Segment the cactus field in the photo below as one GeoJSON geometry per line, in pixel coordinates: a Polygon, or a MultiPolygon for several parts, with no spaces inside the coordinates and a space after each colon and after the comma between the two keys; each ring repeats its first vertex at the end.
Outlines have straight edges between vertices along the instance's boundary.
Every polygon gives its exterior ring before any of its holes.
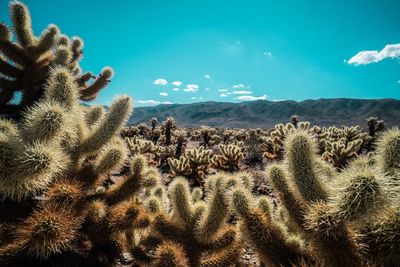
{"type": "Polygon", "coordinates": [[[30,14],[27,6],[19,2],[10,2],[11,25],[0,23],[0,266],[149,266],[156,267],[281,266],[362,267],[400,266],[400,129],[386,126],[384,121],[376,117],[365,118],[364,125],[319,127],[295,115],[272,128],[244,129],[203,126],[195,128],[178,127],[173,117],[163,120],[155,117],[147,123],[126,125],[130,115],[135,116],[133,100],[127,96],[117,96],[108,108],[90,103],[110,82],[114,74],[110,67],[104,67],[98,76],[82,70],[80,64],[83,54],[83,41],[78,37],[68,37],[53,23],[38,36],[33,34],[30,14]],[[14,102],[16,93],[21,97],[19,103],[14,102]]]}

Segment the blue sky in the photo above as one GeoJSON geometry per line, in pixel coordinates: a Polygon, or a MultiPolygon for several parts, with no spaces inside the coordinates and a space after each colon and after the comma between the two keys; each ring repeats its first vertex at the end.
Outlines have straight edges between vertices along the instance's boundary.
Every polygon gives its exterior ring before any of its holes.
{"type": "MultiPolygon", "coordinates": [[[[302,1],[208,0],[162,0],[76,1],[25,0],[31,11],[35,33],[39,34],[49,23],[56,23],[64,33],[71,36],[78,35],[85,41],[84,58],[81,64],[84,70],[90,70],[97,74],[106,65],[114,67],[115,75],[109,87],[101,92],[95,103],[109,104],[115,95],[128,94],[134,98],[135,106],[152,105],[160,103],[186,103],[212,100],[236,102],[258,99],[280,100],[287,99],[296,100],[345,97],[352,98],[400,98],[400,0],[369,1],[365,0],[317,0],[302,1]]],[[[0,20],[10,24],[7,8],[8,1],[0,1],[0,20]]]]}

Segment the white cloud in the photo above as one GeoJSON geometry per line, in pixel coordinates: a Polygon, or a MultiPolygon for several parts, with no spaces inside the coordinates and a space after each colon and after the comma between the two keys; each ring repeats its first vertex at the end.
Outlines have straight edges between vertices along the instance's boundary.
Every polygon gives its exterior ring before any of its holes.
{"type": "Polygon", "coordinates": [[[195,97],[191,97],[192,100],[195,100],[197,98],[195,97]]]}
{"type": "Polygon", "coordinates": [[[218,92],[228,92],[230,90],[226,89],[218,89],[218,92]]]}
{"type": "Polygon", "coordinates": [[[237,85],[233,85],[232,88],[237,89],[243,88],[246,86],[243,84],[235,84],[237,85]]]}
{"type": "Polygon", "coordinates": [[[265,95],[257,97],[248,95],[243,95],[245,96],[240,96],[236,98],[239,100],[247,101],[262,100],[266,100],[267,98],[267,96],[265,95]]]}
{"type": "Polygon", "coordinates": [[[180,81],[175,81],[171,83],[173,85],[178,87],[183,83],[180,81]]]}
{"type": "Polygon", "coordinates": [[[252,94],[252,91],[233,91],[233,94],[246,95],[252,94]]]}
{"type": "Polygon", "coordinates": [[[209,74],[205,74],[204,77],[206,79],[210,79],[211,77],[209,74]]]}
{"type": "Polygon", "coordinates": [[[147,105],[152,105],[167,104],[173,104],[173,103],[169,101],[165,101],[149,100],[137,100],[137,103],[147,105]]]}
{"type": "Polygon", "coordinates": [[[387,44],[381,51],[375,50],[373,50],[361,51],[347,61],[348,64],[361,65],[369,64],[372,63],[376,63],[387,58],[395,58],[400,57],[400,44],[387,44]]]}
{"type": "Polygon", "coordinates": [[[262,54],[267,57],[272,58],[272,53],[269,51],[267,51],[262,54]]]}
{"type": "Polygon", "coordinates": [[[181,89],[176,87],[171,89],[174,91],[179,91],[181,89]]]}
{"type": "Polygon", "coordinates": [[[168,96],[168,93],[166,92],[160,92],[159,95],[162,96],[168,96]]]}
{"type": "Polygon", "coordinates": [[[219,95],[221,96],[219,97],[226,97],[231,94],[229,93],[223,93],[219,95]]]}
{"type": "Polygon", "coordinates": [[[189,92],[197,92],[199,88],[199,85],[195,84],[187,84],[185,89],[182,91],[189,92]]]}
{"type": "Polygon", "coordinates": [[[165,80],[166,79],[161,78],[157,79],[153,82],[155,85],[165,85],[169,83],[165,80]]]}
{"type": "Polygon", "coordinates": [[[204,89],[207,91],[209,91],[211,89],[208,87],[204,89]]]}

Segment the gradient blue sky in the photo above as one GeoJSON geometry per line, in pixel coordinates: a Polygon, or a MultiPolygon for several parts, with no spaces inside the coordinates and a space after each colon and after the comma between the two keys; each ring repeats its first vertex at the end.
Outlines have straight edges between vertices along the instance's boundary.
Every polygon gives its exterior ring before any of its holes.
{"type": "MultiPolygon", "coordinates": [[[[109,104],[115,94],[130,94],[136,101],[136,106],[161,103],[186,103],[211,100],[235,102],[260,98],[272,100],[292,99],[296,100],[345,97],[354,98],[400,98],[400,27],[400,0],[361,0],[257,1],[175,0],[163,1],[159,0],[77,1],[24,0],[31,10],[34,29],[37,34],[50,23],[56,23],[66,35],[78,35],[85,41],[83,69],[99,73],[103,66],[108,65],[114,68],[115,75],[109,87],[102,91],[96,103],[109,104]],[[153,84],[156,79],[165,79],[168,83],[164,85],[153,84]],[[181,86],[173,86],[173,80],[182,82],[181,86]]],[[[0,4],[0,21],[10,22],[7,9],[8,1],[2,0],[0,4]]]]}

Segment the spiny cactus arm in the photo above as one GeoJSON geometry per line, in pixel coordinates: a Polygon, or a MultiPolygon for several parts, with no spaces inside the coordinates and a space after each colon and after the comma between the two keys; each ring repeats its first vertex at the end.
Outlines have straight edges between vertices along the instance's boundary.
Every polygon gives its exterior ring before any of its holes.
{"type": "Polygon", "coordinates": [[[93,105],[95,106],[91,106],[86,112],[85,115],[85,119],[86,125],[90,128],[94,126],[99,121],[101,121],[104,115],[105,111],[103,107],[104,106],[97,105],[93,105]]]}
{"type": "Polygon", "coordinates": [[[399,229],[400,221],[400,214],[398,204],[393,207],[385,210],[379,215],[379,220],[369,222],[361,228],[360,236],[361,238],[360,242],[367,245],[368,248],[366,256],[371,262],[385,266],[395,266],[399,262],[400,246],[400,233],[399,229]]]}
{"type": "Polygon", "coordinates": [[[137,200],[130,200],[126,201],[123,201],[111,207],[107,218],[107,222],[108,226],[113,234],[122,232],[134,229],[142,229],[147,228],[150,224],[150,217],[148,213],[143,208],[137,200]]]}
{"type": "Polygon", "coordinates": [[[10,4],[10,8],[11,18],[15,29],[16,37],[18,41],[22,47],[27,47],[33,45],[35,41],[35,38],[32,31],[31,18],[27,7],[23,4],[19,2],[14,2],[10,4]]]}
{"type": "Polygon", "coordinates": [[[283,228],[276,224],[271,220],[271,216],[256,208],[252,208],[253,204],[250,194],[243,189],[238,189],[233,192],[232,202],[233,200],[233,206],[242,218],[244,225],[243,229],[247,234],[252,243],[257,249],[265,261],[273,266],[286,265],[295,263],[302,258],[305,257],[303,251],[300,251],[298,246],[294,246],[286,241],[286,237],[283,228]]]}
{"type": "Polygon", "coordinates": [[[84,86],[85,86],[86,82],[87,82],[91,79],[96,77],[90,72],[85,72],[85,73],[81,75],[76,78],[76,82],[80,88],[84,86]]]}
{"type": "Polygon", "coordinates": [[[132,197],[134,194],[140,190],[144,179],[144,175],[146,163],[146,159],[142,156],[137,156],[132,160],[131,165],[131,172],[128,178],[119,185],[109,191],[107,191],[105,195],[108,203],[112,205],[132,197]]]}
{"type": "Polygon", "coordinates": [[[230,266],[236,263],[237,263],[240,251],[239,247],[232,245],[233,246],[226,247],[224,250],[212,253],[201,259],[200,266],[203,267],[213,267],[226,266],[230,266]]]}
{"type": "Polygon", "coordinates": [[[15,157],[10,159],[9,172],[7,175],[8,179],[0,180],[0,192],[4,197],[16,200],[21,200],[29,196],[34,195],[51,183],[52,179],[64,169],[68,163],[67,157],[56,147],[40,144],[42,143],[36,143],[25,145],[19,142],[12,144],[14,151],[20,151],[15,157]]]}
{"type": "Polygon", "coordinates": [[[261,209],[264,213],[268,214],[272,214],[273,210],[272,204],[269,198],[265,196],[260,196],[262,197],[258,197],[258,205],[257,205],[259,209],[261,209]]]}
{"type": "Polygon", "coordinates": [[[0,133],[2,133],[9,137],[15,137],[19,135],[19,130],[17,124],[16,124],[10,120],[4,119],[0,119],[0,133]]]}
{"type": "Polygon", "coordinates": [[[74,209],[76,208],[77,213],[82,210],[83,206],[87,203],[83,203],[84,197],[84,193],[82,184],[74,179],[58,178],[47,188],[43,196],[43,201],[41,206],[53,208],[57,209],[67,207],[74,209]]]}
{"type": "Polygon", "coordinates": [[[336,193],[332,200],[332,204],[337,214],[337,220],[350,221],[354,221],[364,217],[367,213],[369,217],[385,206],[385,201],[388,194],[388,191],[384,182],[377,174],[370,170],[366,169],[367,170],[346,170],[336,181],[334,190],[336,193]]]}
{"type": "Polygon", "coordinates": [[[305,201],[299,196],[294,193],[289,187],[285,173],[280,165],[271,164],[267,170],[268,175],[275,189],[280,192],[281,199],[285,207],[289,212],[290,219],[292,220],[294,225],[297,225],[300,229],[304,229],[304,215],[306,211],[307,205],[305,201]]]}
{"type": "Polygon", "coordinates": [[[45,29],[37,42],[36,46],[35,47],[35,53],[39,56],[50,50],[55,44],[57,35],[59,34],[59,30],[57,26],[53,24],[51,24],[45,29]]]}
{"type": "Polygon", "coordinates": [[[100,90],[106,87],[109,83],[113,75],[113,71],[110,67],[105,67],[102,71],[100,75],[96,78],[94,82],[88,86],[84,88],[80,89],[80,98],[83,100],[90,100],[96,97],[100,90]]]}
{"type": "Polygon", "coordinates": [[[63,108],[63,107],[56,103],[46,101],[35,105],[31,106],[25,114],[24,117],[23,131],[22,134],[24,141],[29,143],[36,142],[52,142],[60,138],[64,130],[69,127],[68,115],[63,108]]]}
{"type": "Polygon", "coordinates": [[[95,173],[98,175],[105,174],[109,173],[118,168],[122,165],[127,156],[128,152],[126,147],[123,141],[118,138],[114,138],[116,139],[110,142],[100,150],[100,152],[96,160],[95,167],[95,173]]]}
{"type": "Polygon", "coordinates": [[[294,132],[287,137],[285,145],[286,147],[286,153],[289,170],[296,185],[300,193],[301,193],[305,200],[309,201],[326,200],[328,196],[323,182],[319,179],[318,174],[315,169],[314,158],[315,154],[314,144],[309,135],[305,132],[300,130],[294,132]]]}
{"type": "Polygon", "coordinates": [[[203,196],[203,192],[201,188],[197,187],[192,190],[192,202],[195,203],[201,200],[203,196]]]}
{"type": "Polygon", "coordinates": [[[229,205],[229,200],[227,196],[227,193],[225,189],[225,183],[223,177],[218,177],[215,183],[215,190],[213,190],[212,194],[208,203],[209,204],[208,208],[203,217],[199,223],[197,231],[203,238],[201,239],[208,240],[212,236],[220,229],[222,224],[227,216],[229,205]]]}
{"type": "Polygon", "coordinates": [[[52,69],[48,82],[48,85],[45,91],[45,98],[50,101],[58,103],[64,107],[68,111],[73,111],[77,107],[78,103],[77,98],[78,100],[78,93],[76,84],[74,83],[74,79],[72,75],[69,70],[63,67],[57,67],[52,69]]]}
{"type": "Polygon", "coordinates": [[[39,258],[45,259],[52,255],[56,254],[69,249],[76,236],[77,231],[81,224],[80,218],[76,218],[68,209],[61,209],[55,210],[46,208],[44,209],[35,211],[30,217],[25,220],[21,226],[17,228],[15,236],[16,236],[16,243],[23,245],[20,249],[29,255],[39,258]]]}
{"type": "Polygon", "coordinates": [[[173,180],[169,187],[169,190],[171,198],[171,203],[173,211],[174,217],[180,221],[187,225],[191,225],[193,216],[193,212],[191,204],[192,202],[189,185],[186,179],[182,177],[178,177],[173,180]]]}
{"type": "Polygon", "coordinates": [[[88,153],[92,153],[99,149],[104,145],[114,136],[118,133],[127,120],[132,110],[131,107],[131,99],[125,95],[124,97],[120,97],[115,100],[106,116],[101,122],[98,128],[95,129],[81,144],[79,152],[84,154],[88,153]]]}
{"type": "Polygon", "coordinates": [[[377,152],[377,159],[379,168],[384,172],[390,175],[394,175],[395,171],[400,169],[400,131],[397,127],[382,134],[378,143],[377,152]]]}
{"type": "Polygon", "coordinates": [[[328,266],[362,266],[360,257],[362,249],[365,249],[364,245],[357,242],[357,238],[358,234],[350,230],[343,222],[343,220],[337,220],[337,214],[332,208],[331,203],[321,202],[316,202],[311,204],[306,215],[306,225],[311,243],[310,247],[315,258],[316,258],[323,262],[328,266]]]}
{"type": "Polygon", "coordinates": [[[163,242],[160,246],[158,246],[155,253],[153,262],[151,266],[156,267],[168,267],[172,266],[181,267],[189,267],[188,259],[186,257],[183,247],[176,243],[169,241],[165,241],[167,242],[163,242]]]}
{"type": "Polygon", "coordinates": [[[225,228],[221,228],[219,232],[217,233],[211,238],[204,243],[202,241],[201,244],[205,250],[209,250],[209,251],[222,249],[232,244],[236,241],[237,231],[236,227],[228,226],[223,227],[225,228]]]}
{"type": "Polygon", "coordinates": [[[185,234],[184,230],[171,222],[167,217],[167,215],[163,213],[162,213],[155,215],[155,216],[152,223],[153,228],[165,238],[170,240],[179,242],[181,239],[185,234]]]}

